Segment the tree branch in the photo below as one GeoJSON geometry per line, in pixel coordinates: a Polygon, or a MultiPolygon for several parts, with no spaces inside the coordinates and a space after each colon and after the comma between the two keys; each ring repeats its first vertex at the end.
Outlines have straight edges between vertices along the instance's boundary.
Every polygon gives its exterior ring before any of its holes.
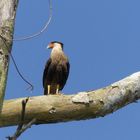
{"type": "MultiPolygon", "coordinates": [[[[81,120],[102,117],[119,109],[125,106],[130,103],[134,102],[140,98],[140,72],[138,72],[124,79],[112,84],[109,86],[98,90],[85,92],[81,92],[77,94],[73,95],[50,95],[46,96],[30,97],[28,101],[28,103],[26,107],[26,115],[24,121],[25,125],[27,123],[34,118],[36,118],[36,124],[54,123],[71,121],[76,120],[81,120]]],[[[19,98],[21,99],[16,99],[4,101],[4,103],[2,113],[0,117],[0,127],[10,126],[17,125],[20,123],[21,113],[21,109],[20,105],[22,100],[26,98],[19,98]]]]}
{"type": "MultiPolygon", "coordinates": [[[[15,20],[16,11],[18,0],[1,0],[0,3],[0,35],[6,38],[10,39],[11,40],[6,40],[6,43],[10,51],[11,51],[12,42],[14,26],[14,18],[15,20]]],[[[7,49],[2,39],[0,37],[0,114],[1,112],[2,107],[5,91],[6,83],[7,79],[7,75],[9,62],[9,58],[7,49]]]]}

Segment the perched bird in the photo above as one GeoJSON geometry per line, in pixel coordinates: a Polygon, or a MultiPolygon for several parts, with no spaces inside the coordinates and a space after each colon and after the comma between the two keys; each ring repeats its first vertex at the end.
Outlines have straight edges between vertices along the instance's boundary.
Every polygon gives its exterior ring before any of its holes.
{"type": "Polygon", "coordinates": [[[44,95],[53,94],[58,94],[60,90],[62,90],[66,83],[69,73],[70,65],[67,56],[64,54],[63,49],[63,43],[56,41],[54,41],[50,43],[47,48],[51,48],[52,50],[50,56],[50,57],[47,62],[44,70],[43,77],[43,83],[44,91],[44,95]]]}

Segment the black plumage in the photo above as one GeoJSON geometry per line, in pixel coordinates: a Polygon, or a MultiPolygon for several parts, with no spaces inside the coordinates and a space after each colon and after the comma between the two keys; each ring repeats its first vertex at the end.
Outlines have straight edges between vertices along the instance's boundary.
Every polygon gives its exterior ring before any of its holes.
{"type": "Polygon", "coordinates": [[[69,73],[70,65],[68,59],[65,55],[63,51],[63,44],[59,42],[51,42],[49,46],[49,48],[53,48],[52,49],[51,55],[46,64],[43,75],[43,83],[44,91],[44,95],[51,94],[56,94],[61,90],[62,90],[66,83],[69,73]]]}

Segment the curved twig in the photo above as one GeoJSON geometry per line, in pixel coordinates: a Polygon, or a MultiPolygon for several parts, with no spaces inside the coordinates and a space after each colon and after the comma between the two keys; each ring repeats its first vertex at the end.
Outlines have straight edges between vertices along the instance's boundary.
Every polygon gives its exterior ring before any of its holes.
{"type": "Polygon", "coordinates": [[[38,32],[32,35],[24,37],[16,38],[12,40],[14,41],[21,41],[30,39],[38,36],[46,30],[52,19],[52,0],[49,0],[49,18],[47,22],[43,28],[38,32]]]}
{"type": "Polygon", "coordinates": [[[6,45],[6,40],[1,34],[0,37],[3,41],[3,43],[4,43],[7,50],[12,60],[17,72],[23,81],[27,83],[30,87],[26,88],[29,89],[31,89],[31,92],[34,88],[34,86],[27,80],[26,79],[21,73],[19,69],[13,56],[9,49],[7,43],[6,45]]]}

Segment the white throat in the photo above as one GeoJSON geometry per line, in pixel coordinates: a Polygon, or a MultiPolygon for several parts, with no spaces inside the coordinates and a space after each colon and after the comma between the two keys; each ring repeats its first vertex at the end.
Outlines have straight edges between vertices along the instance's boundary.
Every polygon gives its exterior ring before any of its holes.
{"type": "Polygon", "coordinates": [[[51,57],[64,53],[63,52],[61,45],[57,43],[55,43],[53,48],[52,49],[51,53],[51,57]]]}

